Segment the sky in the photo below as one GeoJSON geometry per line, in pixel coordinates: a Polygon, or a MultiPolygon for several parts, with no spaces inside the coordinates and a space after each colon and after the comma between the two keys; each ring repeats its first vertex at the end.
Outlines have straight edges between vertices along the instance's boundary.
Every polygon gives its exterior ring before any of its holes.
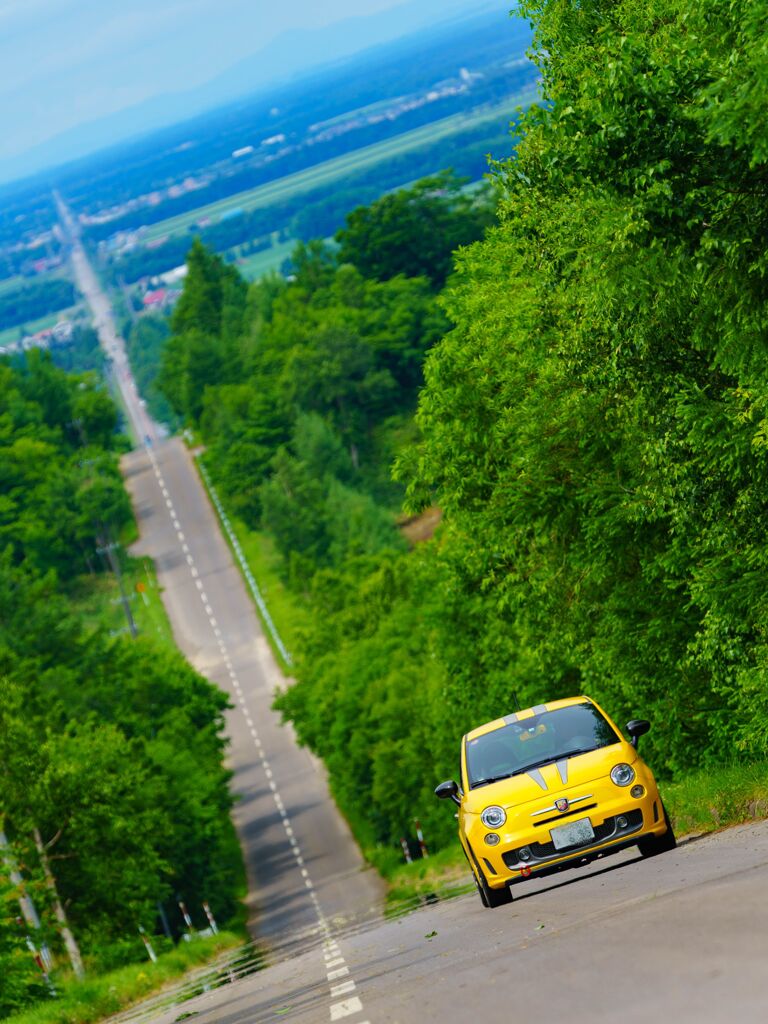
{"type": "MultiPolygon", "coordinates": [[[[304,31],[304,44],[315,30],[340,23],[330,45],[344,49],[345,32],[359,40],[360,18],[370,20],[372,43],[395,37],[398,11],[423,7],[425,19],[439,8],[435,0],[191,0],[0,0],[0,166],[67,131],[162,95],[198,87],[231,66],[273,44],[286,32],[304,31]],[[357,19],[358,32],[351,32],[349,18],[357,19]],[[389,11],[390,19],[369,17],[389,11]]],[[[471,7],[470,0],[442,0],[445,11],[471,7]]],[[[304,45],[302,59],[320,63],[324,54],[304,45]]]]}

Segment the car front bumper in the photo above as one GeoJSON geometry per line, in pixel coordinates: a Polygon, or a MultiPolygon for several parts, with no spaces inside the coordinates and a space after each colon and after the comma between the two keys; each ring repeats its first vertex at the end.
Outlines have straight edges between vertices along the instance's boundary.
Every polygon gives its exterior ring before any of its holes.
{"type": "Polygon", "coordinates": [[[533,824],[513,831],[500,830],[500,843],[494,847],[484,841],[488,830],[481,826],[473,828],[467,838],[476,861],[491,888],[499,888],[512,882],[572,866],[636,844],[642,836],[661,835],[667,830],[662,804],[655,784],[650,785],[644,780],[647,788],[644,796],[638,799],[631,798],[627,792],[613,788],[607,795],[593,801],[579,809],[535,823],[535,811],[527,811],[533,824]],[[551,838],[550,828],[588,817],[594,830],[594,837],[583,843],[557,850],[551,838]]]}

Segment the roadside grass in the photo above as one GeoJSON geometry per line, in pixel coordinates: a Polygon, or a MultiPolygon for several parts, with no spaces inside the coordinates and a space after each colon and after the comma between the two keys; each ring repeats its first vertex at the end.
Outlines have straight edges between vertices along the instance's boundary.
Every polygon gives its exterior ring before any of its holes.
{"type": "Polygon", "coordinates": [[[158,954],[157,961],[129,965],[107,973],[78,981],[71,976],[54,976],[59,995],[55,1000],[46,1001],[6,1018],[7,1024],[89,1024],[103,1019],[135,1003],[161,991],[172,982],[181,978],[200,966],[211,964],[227,951],[235,949],[243,944],[243,936],[230,932],[221,932],[217,935],[198,939],[190,943],[182,942],[173,950],[158,954]]]}
{"type": "Polygon", "coordinates": [[[414,860],[411,864],[402,863],[384,872],[388,887],[385,910],[386,916],[394,916],[419,904],[471,891],[475,888],[470,868],[457,840],[454,844],[427,857],[414,860]]]}
{"type": "Polygon", "coordinates": [[[660,786],[664,800],[678,837],[690,833],[704,833],[739,824],[768,817],[768,761],[742,764],[733,764],[704,769],[686,776],[675,782],[660,786]]]}
{"type": "MultiPolygon", "coordinates": [[[[299,637],[310,621],[310,611],[285,584],[281,576],[282,559],[269,535],[261,531],[252,531],[236,518],[231,521],[247,562],[254,576],[277,629],[289,653],[296,650],[299,637]]],[[[290,666],[283,665],[284,669],[290,673],[290,666]]],[[[279,651],[275,650],[276,655],[282,663],[279,651]]]]}
{"type": "Polygon", "coordinates": [[[120,428],[121,432],[127,437],[131,448],[140,445],[141,440],[136,433],[119,385],[109,364],[105,377],[110,395],[119,412],[120,428]]]}
{"type": "MultiPolygon", "coordinates": [[[[768,818],[768,762],[719,766],[700,770],[671,783],[661,784],[660,789],[678,839],[691,834],[707,833],[757,820],[768,818]]],[[[386,915],[396,915],[416,905],[474,889],[471,871],[457,841],[425,859],[417,859],[411,864],[399,863],[393,867],[394,855],[389,864],[382,864],[381,869],[389,886],[386,907],[386,915]]]]}
{"type": "MultiPolygon", "coordinates": [[[[286,585],[281,575],[282,559],[270,537],[264,532],[251,530],[238,518],[225,509],[230,528],[240,546],[246,563],[258,587],[278,634],[289,654],[296,649],[299,637],[310,621],[311,611],[286,585]]],[[[248,581],[244,580],[263,626],[265,636],[281,669],[289,675],[292,669],[282,655],[248,586],[248,581]]],[[[226,528],[217,513],[224,536],[239,570],[243,571],[226,528]]],[[[209,484],[204,475],[200,472],[200,478],[215,507],[209,484]]],[[[210,473],[210,465],[204,462],[205,469],[210,473]]],[[[212,483],[215,489],[214,474],[210,474],[212,483]]],[[[216,491],[220,501],[222,496],[216,491]]]]}
{"type": "Polygon", "coordinates": [[[129,630],[125,607],[127,602],[139,635],[153,638],[165,646],[175,646],[170,624],[163,604],[153,561],[148,558],[134,558],[124,554],[121,559],[121,574],[125,603],[121,596],[117,579],[112,571],[83,577],[74,584],[71,594],[73,609],[88,626],[102,625],[115,635],[129,630]]]}
{"type": "Polygon", "coordinates": [[[536,88],[531,88],[507,99],[503,103],[449,116],[391,138],[356,150],[265,184],[159,222],[149,227],[142,237],[144,243],[186,231],[204,216],[213,220],[234,210],[250,211],[336,181],[352,173],[472,127],[507,116],[511,117],[517,107],[530,103],[536,97],[536,88]]]}

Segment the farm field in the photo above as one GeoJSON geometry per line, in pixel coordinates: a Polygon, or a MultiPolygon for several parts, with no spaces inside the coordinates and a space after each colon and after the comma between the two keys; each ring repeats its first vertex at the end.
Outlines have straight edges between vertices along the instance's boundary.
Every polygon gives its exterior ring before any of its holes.
{"type": "Polygon", "coordinates": [[[536,88],[531,88],[497,105],[472,112],[452,115],[385,141],[371,145],[245,192],[238,193],[216,202],[154,224],[144,233],[143,242],[150,242],[184,232],[203,218],[213,221],[240,211],[246,212],[322,186],[380,162],[486,122],[495,121],[506,115],[510,118],[517,107],[526,105],[535,98],[536,88]]]}
{"type": "Polygon", "coordinates": [[[0,330],[0,346],[4,346],[18,340],[22,334],[28,335],[53,326],[62,319],[74,320],[83,309],[79,304],[71,307],[50,313],[34,321],[0,330]]]}
{"type": "Polygon", "coordinates": [[[63,278],[67,279],[69,276],[65,268],[60,267],[53,270],[31,276],[17,275],[0,279],[0,296],[24,288],[25,286],[34,285],[49,281],[58,278],[63,278]]]}
{"type": "Polygon", "coordinates": [[[22,287],[27,283],[29,279],[19,275],[0,280],[0,295],[2,295],[16,290],[22,287]]]}
{"type": "Polygon", "coordinates": [[[296,244],[296,240],[292,239],[274,245],[267,249],[237,261],[236,266],[245,279],[251,282],[264,275],[279,268],[285,259],[289,258],[296,244]]]}

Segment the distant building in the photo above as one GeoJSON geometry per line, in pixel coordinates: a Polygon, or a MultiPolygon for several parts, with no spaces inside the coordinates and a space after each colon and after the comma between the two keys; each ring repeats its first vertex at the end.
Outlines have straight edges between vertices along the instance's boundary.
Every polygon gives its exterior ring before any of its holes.
{"type": "Polygon", "coordinates": [[[36,274],[45,273],[58,267],[61,265],[62,261],[60,257],[46,257],[32,261],[32,267],[36,274]]]}
{"type": "Polygon", "coordinates": [[[32,349],[49,349],[52,332],[52,328],[47,328],[30,335],[26,336],[22,339],[21,346],[24,351],[28,351],[32,349]]]}
{"type": "Polygon", "coordinates": [[[166,285],[172,285],[184,279],[189,271],[185,263],[159,276],[160,278],[166,285]]]}
{"type": "Polygon", "coordinates": [[[55,324],[51,331],[51,337],[52,341],[59,345],[64,345],[69,344],[72,340],[74,330],[74,326],[69,320],[62,320],[55,324]]]}
{"type": "Polygon", "coordinates": [[[148,292],[143,297],[142,301],[144,309],[154,309],[163,308],[167,302],[168,294],[166,289],[159,288],[148,292]]]}

